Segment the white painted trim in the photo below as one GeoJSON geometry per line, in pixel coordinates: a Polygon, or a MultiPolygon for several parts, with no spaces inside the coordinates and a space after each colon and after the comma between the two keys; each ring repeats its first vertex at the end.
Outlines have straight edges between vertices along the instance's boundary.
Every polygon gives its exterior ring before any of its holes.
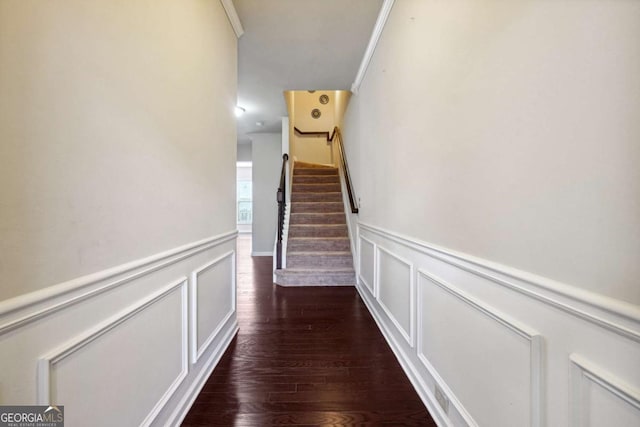
{"type": "Polygon", "coordinates": [[[253,252],[252,251],[251,256],[273,256],[273,252],[267,251],[258,251],[257,252],[253,252]]]}
{"type": "Polygon", "coordinates": [[[243,27],[240,20],[232,0],[220,0],[221,3],[225,11],[229,21],[238,39],[242,36],[244,32],[243,27]]]}
{"type": "Polygon", "coordinates": [[[530,297],[614,332],[640,343],[640,310],[637,306],[603,296],[529,273],[462,253],[446,249],[377,227],[359,222],[360,228],[378,235],[439,260],[526,296],[530,297]],[[632,327],[621,324],[619,320],[630,321],[632,327]],[[492,272],[507,277],[502,278],[490,273],[492,272]],[[603,311],[595,314],[592,308],[603,311]],[[522,283],[517,283],[510,279],[514,279],[522,283]],[[581,307],[577,304],[586,305],[581,307]]]}
{"type": "Polygon", "coordinates": [[[356,95],[358,94],[359,90],[380,38],[389,15],[393,6],[395,0],[384,0],[379,13],[373,30],[368,44],[359,68],[354,81],[351,87],[351,91],[356,95]]]}
{"type": "Polygon", "coordinates": [[[202,355],[208,348],[221,331],[224,326],[236,311],[236,283],[235,279],[236,273],[236,268],[235,263],[236,255],[235,251],[229,251],[193,271],[190,276],[190,296],[191,354],[191,364],[197,363],[202,355]],[[206,339],[201,347],[198,347],[198,296],[198,279],[199,275],[219,264],[228,258],[231,260],[231,273],[230,282],[232,287],[231,306],[230,310],[206,339]]]}
{"type": "Polygon", "coordinates": [[[376,299],[383,310],[407,342],[412,348],[415,346],[415,326],[414,322],[415,314],[415,292],[414,267],[412,263],[400,257],[389,250],[376,244],[375,269],[376,299]],[[380,254],[383,252],[409,267],[409,293],[410,319],[409,331],[406,331],[400,324],[389,308],[385,304],[380,296],[380,269],[381,271],[380,254]]]}
{"type": "Polygon", "coordinates": [[[579,354],[574,353],[569,356],[571,369],[570,376],[571,381],[570,398],[570,421],[569,425],[572,427],[580,427],[589,426],[588,411],[590,403],[588,399],[588,392],[589,382],[597,384],[617,398],[620,399],[634,407],[635,409],[640,410],[640,390],[615,377],[597,365],[591,362],[579,354]]]}
{"type": "MultiPolygon", "coordinates": [[[[543,338],[538,332],[505,314],[471,296],[460,289],[419,268],[418,276],[425,279],[486,316],[494,320],[514,333],[529,342],[530,350],[530,417],[531,427],[542,427],[544,423],[544,412],[542,395],[543,389],[542,361],[543,357],[543,338]]],[[[419,359],[433,376],[435,371],[422,350],[422,314],[424,310],[421,303],[423,299],[422,292],[423,286],[418,287],[418,339],[417,354],[419,359]]],[[[448,389],[444,392],[450,393],[448,389]]]]}
{"type": "MultiPolygon", "coordinates": [[[[356,287],[361,297],[393,352],[411,383],[428,410],[433,419],[439,427],[453,427],[452,423],[437,402],[436,398],[424,382],[420,375],[416,370],[409,357],[399,344],[394,335],[389,329],[378,312],[375,307],[375,303],[364,289],[358,285],[356,287]]],[[[469,425],[476,427],[475,423],[469,425]]]]}
{"type": "Polygon", "coordinates": [[[377,244],[374,242],[360,235],[358,241],[359,242],[358,253],[358,264],[357,262],[358,270],[358,276],[361,281],[365,286],[365,287],[375,298],[375,288],[377,264],[376,260],[377,252],[377,244]],[[362,248],[362,243],[363,241],[371,245],[373,249],[373,258],[372,262],[373,270],[372,275],[374,283],[372,284],[367,283],[367,282],[362,275],[361,270],[362,248]]]}
{"type": "Polygon", "coordinates": [[[51,396],[50,379],[53,366],[111,331],[176,290],[180,288],[181,298],[181,311],[182,329],[181,348],[182,354],[181,371],[160,399],[145,418],[141,425],[146,426],[150,425],[178,388],[188,373],[188,336],[187,281],[187,277],[181,277],[143,300],[104,321],[40,358],[37,363],[37,402],[41,405],[48,405],[54,403],[50,401],[51,396]]]}
{"type": "Polygon", "coordinates": [[[200,373],[196,376],[171,415],[166,425],[169,426],[176,426],[181,424],[210,376],[236,335],[239,329],[237,321],[234,321],[232,326],[222,338],[220,342],[213,351],[200,373]]]}
{"type": "Polygon", "coordinates": [[[0,335],[8,332],[87,299],[93,297],[190,257],[211,248],[237,238],[237,229],[222,234],[188,244],[138,260],[69,281],[37,291],[10,299],[0,303],[0,317],[4,317],[19,311],[41,304],[46,306],[34,310],[27,314],[0,325],[0,335]],[[58,301],[58,299],[70,293],[75,292],[99,283],[126,274],[130,275],[118,278],[106,284],[98,286],[83,293],[58,301]],[[135,271],[148,266],[150,267],[139,271],[135,271]]]}

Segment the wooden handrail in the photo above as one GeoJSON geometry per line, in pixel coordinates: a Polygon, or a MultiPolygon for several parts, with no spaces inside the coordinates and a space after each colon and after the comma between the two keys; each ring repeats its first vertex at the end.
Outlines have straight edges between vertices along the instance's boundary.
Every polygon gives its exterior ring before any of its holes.
{"type": "Polygon", "coordinates": [[[309,132],[303,131],[294,126],[294,131],[298,134],[304,136],[315,136],[319,137],[324,136],[328,142],[336,142],[339,148],[342,165],[345,177],[345,181],[351,209],[352,213],[359,214],[359,209],[356,204],[353,192],[353,184],[352,186],[346,155],[344,149],[341,133],[338,127],[336,125],[331,133],[327,131],[322,132],[318,131],[313,131],[309,132]]]}
{"type": "Polygon", "coordinates": [[[325,136],[327,141],[332,143],[336,134],[336,131],[338,131],[338,126],[334,127],[333,132],[331,133],[327,131],[302,131],[296,127],[294,127],[295,132],[303,136],[325,136]]]}

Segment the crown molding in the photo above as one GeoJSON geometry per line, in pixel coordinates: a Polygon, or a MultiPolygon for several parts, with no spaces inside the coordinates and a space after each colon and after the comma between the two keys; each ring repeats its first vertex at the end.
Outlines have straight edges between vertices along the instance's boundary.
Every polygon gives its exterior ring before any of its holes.
{"type": "Polygon", "coordinates": [[[221,3],[225,11],[229,21],[238,39],[243,35],[244,31],[240,20],[232,0],[220,0],[221,3]]]}
{"type": "Polygon", "coordinates": [[[371,61],[389,15],[394,4],[395,0],[384,0],[373,30],[366,50],[357,73],[355,80],[351,87],[351,92],[357,95],[361,84],[365,76],[368,67],[371,61]]]}

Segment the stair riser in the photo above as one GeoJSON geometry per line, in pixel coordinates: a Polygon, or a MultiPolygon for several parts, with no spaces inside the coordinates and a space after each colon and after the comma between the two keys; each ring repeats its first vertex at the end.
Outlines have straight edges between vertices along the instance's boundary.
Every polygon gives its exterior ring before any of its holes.
{"type": "Polygon", "coordinates": [[[350,251],[350,244],[348,239],[290,239],[287,244],[287,251],[292,252],[298,251],[299,252],[310,252],[333,251],[350,251]]]}
{"type": "Polygon", "coordinates": [[[299,184],[293,183],[292,194],[299,192],[316,192],[314,193],[323,192],[341,192],[341,188],[340,184],[299,184]]]}
{"type": "Polygon", "coordinates": [[[351,255],[296,255],[288,254],[287,259],[287,268],[353,268],[353,261],[351,255]]]}
{"type": "Polygon", "coordinates": [[[308,193],[300,192],[296,193],[294,192],[291,196],[292,202],[342,202],[342,194],[338,192],[336,193],[308,193]]]}
{"type": "Polygon", "coordinates": [[[338,175],[338,170],[333,168],[294,168],[294,176],[303,175],[338,175]]]}
{"type": "Polygon", "coordinates": [[[290,221],[290,225],[307,224],[346,224],[346,218],[344,213],[326,213],[320,214],[300,213],[291,214],[290,221]]]}
{"type": "Polygon", "coordinates": [[[300,226],[290,225],[289,230],[289,237],[293,238],[298,237],[348,237],[348,234],[346,225],[334,227],[335,226],[300,226]]]}
{"type": "Polygon", "coordinates": [[[344,213],[344,208],[343,203],[339,202],[331,202],[309,203],[294,202],[291,206],[291,212],[294,213],[344,213]]]}
{"type": "Polygon", "coordinates": [[[340,183],[338,175],[294,175],[293,180],[293,184],[304,183],[310,183],[314,184],[321,183],[327,183],[338,184],[340,183]]]}
{"type": "Polygon", "coordinates": [[[285,271],[281,272],[279,270],[276,274],[276,282],[281,285],[286,286],[340,286],[355,285],[355,273],[336,273],[326,274],[319,273],[297,274],[289,274],[285,271]]]}

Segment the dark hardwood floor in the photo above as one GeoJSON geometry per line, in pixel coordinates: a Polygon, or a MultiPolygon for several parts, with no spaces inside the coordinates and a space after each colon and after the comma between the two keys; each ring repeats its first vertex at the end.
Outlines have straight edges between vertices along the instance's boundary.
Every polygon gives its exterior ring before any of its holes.
{"type": "Polygon", "coordinates": [[[240,331],[207,382],[184,421],[183,426],[354,426],[436,426],[408,380],[354,287],[282,288],[272,283],[272,257],[250,257],[250,237],[242,234],[238,240],[238,315],[240,331]]]}

